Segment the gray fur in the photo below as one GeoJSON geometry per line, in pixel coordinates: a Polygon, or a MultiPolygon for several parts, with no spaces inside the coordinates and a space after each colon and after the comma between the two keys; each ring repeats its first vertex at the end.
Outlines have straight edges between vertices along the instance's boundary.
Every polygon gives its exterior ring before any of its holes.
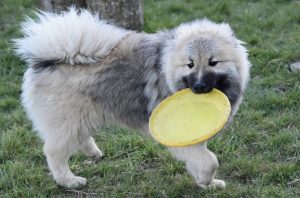
{"type": "MultiPolygon", "coordinates": [[[[90,76],[92,83],[87,86],[82,93],[89,96],[96,105],[100,105],[102,110],[113,113],[114,117],[130,128],[141,129],[148,123],[148,119],[155,106],[162,100],[172,93],[168,88],[161,70],[161,49],[165,43],[165,39],[173,39],[169,31],[155,35],[144,34],[137,45],[132,47],[132,51],[125,56],[120,56],[109,63],[109,65],[102,70],[92,73],[90,76]]],[[[94,67],[101,67],[101,65],[94,64],[94,67]]]]}

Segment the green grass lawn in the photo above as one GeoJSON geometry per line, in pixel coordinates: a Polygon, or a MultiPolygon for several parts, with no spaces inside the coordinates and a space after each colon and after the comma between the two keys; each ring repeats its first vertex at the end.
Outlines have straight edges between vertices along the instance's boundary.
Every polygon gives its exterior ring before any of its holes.
{"type": "Polygon", "coordinates": [[[49,174],[42,150],[42,143],[34,132],[20,104],[20,98],[22,75],[27,66],[12,54],[10,40],[20,36],[19,23],[28,14],[32,16],[32,9],[36,8],[35,0],[1,0],[0,5],[0,197],[61,197],[74,196],[119,197],[271,197],[300,197],[300,169],[300,74],[293,74],[288,71],[288,64],[300,58],[300,1],[268,0],[261,1],[231,0],[226,1],[218,0],[213,1],[197,0],[145,0],[145,31],[152,32],[160,29],[173,27],[180,23],[198,18],[207,17],[219,22],[224,21],[230,23],[239,38],[247,43],[251,61],[253,65],[251,73],[252,77],[242,105],[232,124],[221,134],[209,142],[209,148],[217,154],[220,164],[218,177],[227,181],[227,189],[203,190],[197,187],[180,162],[175,161],[165,149],[151,140],[119,128],[104,128],[96,137],[97,143],[107,156],[98,164],[82,163],[88,159],[80,154],[72,156],[70,165],[75,174],[88,178],[88,185],[74,191],[57,186],[49,174]]]}

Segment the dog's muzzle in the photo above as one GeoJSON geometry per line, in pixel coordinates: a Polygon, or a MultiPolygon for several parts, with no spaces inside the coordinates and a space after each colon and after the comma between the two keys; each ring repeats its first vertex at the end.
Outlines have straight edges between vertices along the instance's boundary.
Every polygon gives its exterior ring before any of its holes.
{"type": "Polygon", "coordinates": [[[213,87],[208,85],[207,83],[203,82],[196,82],[191,86],[191,90],[196,94],[204,93],[208,93],[208,92],[212,91],[213,87]]]}
{"type": "Polygon", "coordinates": [[[190,74],[190,75],[183,78],[183,82],[184,82],[187,88],[191,88],[192,92],[196,94],[207,93],[211,91],[214,87],[216,83],[216,76],[210,73],[209,73],[205,75],[200,79],[197,79],[195,74],[190,74]]]}

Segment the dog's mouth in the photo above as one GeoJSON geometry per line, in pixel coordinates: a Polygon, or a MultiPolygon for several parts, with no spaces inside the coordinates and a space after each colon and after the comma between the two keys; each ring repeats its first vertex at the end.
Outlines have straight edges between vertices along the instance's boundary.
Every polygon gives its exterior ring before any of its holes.
{"type": "Polygon", "coordinates": [[[234,78],[229,78],[229,76],[225,74],[218,74],[211,72],[207,72],[209,73],[204,74],[201,79],[196,79],[195,74],[190,74],[189,76],[185,76],[182,78],[181,89],[185,88],[189,88],[194,92],[192,93],[199,94],[208,93],[212,91],[214,87],[215,88],[222,92],[231,100],[233,100],[232,97],[231,91],[232,87],[237,87],[233,89],[236,90],[240,90],[240,88],[239,83],[232,83],[235,82],[234,78]],[[233,85],[238,84],[235,86],[233,85]]]}
{"type": "Polygon", "coordinates": [[[198,94],[207,93],[213,90],[213,88],[216,88],[227,96],[232,106],[233,105],[237,102],[237,101],[242,92],[241,87],[241,86],[238,79],[234,77],[227,74],[221,74],[209,73],[205,75],[197,82],[195,75],[192,74],[188,76],[183,77],[180,83],[179,84],[179,90],[186,88],[190,88],[193,93],[198,94]]]}
{"type": "Polygon", "coordinates": [[[191,89],[193,93],[198,94],[207,93],[211,92],[216,85],[217,81],[215,75],[214,76],[210,75],[209,76],[205,76],[200,80],[195,79],[193,75],[189,75],[191,76],[186,76],[182,79],[184,86],[184,88],[189,88],[191,89]]]}

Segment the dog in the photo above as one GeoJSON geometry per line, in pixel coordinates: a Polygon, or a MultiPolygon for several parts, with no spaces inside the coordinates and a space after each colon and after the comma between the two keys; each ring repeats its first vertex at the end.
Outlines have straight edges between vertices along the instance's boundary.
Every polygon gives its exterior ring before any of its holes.
{"type": "MultiPolygon", "coordinates": [[[[229,25],[225,23],[215,23],[207,19],[197,20],[188,23],[184,23],[170,30],[162,30],[152,34],[142,33],[123,29],[100,19],[86,10],[71,9],[60,14],[54,14],[43,12],[36,13],[37,19],[27,19],[22,25],[23,37],[14,40],[16,54],[26,62],[28,67],[24,75],[24,81],[22,87],[22,103],[35,129],[44,142],[43,150],[50,170],[57,184],[70,188],[86,185],[87,179],[74,175],[69,168],[68,159],[77,151],[82,151],[88,156],[98,159],[102,157],[103,153],[97,146],[92,136],[97,129],[105,124],[116,124],[120,126],[139,131],[143,134],[148,134],[148,120],[152,111],[163,99],[184,88],[190,88],[194,93],[198,94],[210,92],[213,88],[220,89],[228,98],[232,108],[230,119],[234,116],[240,106],[249,77],[250,63],[248,59],[248,54],[243,42],[237,39],[229,25]]],[[[171,147],[167,148],[176,159],[184,162],[188,171],[193,177],[198,185],[203,188],[209,188],[214,187],[225,188],[225,182],[214,178],[219,165],[215,154],[207,149],[207,142],[185,147],[171,147]]]]}

